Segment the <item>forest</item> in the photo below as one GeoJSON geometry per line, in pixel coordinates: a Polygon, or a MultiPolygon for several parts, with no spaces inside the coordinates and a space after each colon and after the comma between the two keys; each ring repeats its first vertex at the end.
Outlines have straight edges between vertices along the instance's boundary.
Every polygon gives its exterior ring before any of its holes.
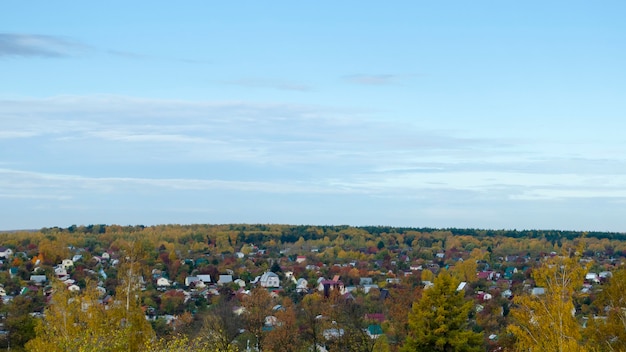
{"type": "Polygon", "coordinates": [[[140,226],[100,225],[59,227],[0,233],[0,347],[17,351],[448,351],[625,351],[626,343],[626,300],[621,296],[626,288],[626,238],[624,233],[584,232],[549,230],[496,230],[253,224],[197,225],[140,226]]]}

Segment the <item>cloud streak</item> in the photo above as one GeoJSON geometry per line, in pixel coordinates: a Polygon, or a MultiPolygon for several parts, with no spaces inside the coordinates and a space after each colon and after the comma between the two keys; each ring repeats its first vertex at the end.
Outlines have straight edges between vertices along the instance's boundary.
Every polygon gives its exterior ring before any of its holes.
{"type": "Polygon", "coordinates": [[[46,35],[30,34],[0,33],[0,57],[29,57],[52,58],[59,58],[71,56],[87,49],[86,45],[62,37],[46,35]]]}
{"type": "Polygon", "coordinates": [[[305,193],[320,194],[356,192],[342,187],[333,190],[331,183],[323,184],[292,181],[276,181],[272,182],[250,181],[239,181],[215,179],[172,178],[105,177],[87,177],[78,175],[43,173],[9,169],[0,169],[0,175],[3,175],[0,185],[6,190],[0,194],[0,198],[41,198],[68,199],[77,193],[86,191],[100,193],[117,193],[151,191],[158,189],[164,189],[184,191],[194,191],[229,190],[234,191],[284,194],[305,193]],[[57,196],[47,195],[46,190],[52,190],[57,196]]]}
{"type": "Polygon", "coordinates": [[[251,78],[246,79],[241,79],[225,81],[223,83],[231,85],[235,85],[244,87],[255,88],[264,88],[280,90],[305,92],[313,89],[308,85],[301,83],[271,79],[251,78]]]}
{"type": "MultiPolygon", "coordinates": [[[[42,99],[0,99],[0,182],[0,200],[7,205],[15,202],[58,201],[69,206],[91,206],[96,198],[105,207],[112,207],[119,198],[132,203],[126,207],[146,207],[146,211],[179,205],[203,209],[215,199],[222,204],[230,202],[232,212],[245,202],[247,211],[255,213],[254,203],[272,201],[279,213],[297,203],[309,212],[324,213],[304,204],[304,199],[318,205],[339,202],[335,212],[362,204],[388,204],[392,208],[379,209],[391,218],[402,209],[392,207],[398,202],[422,211],[457,214],[459,219],[472,218],[469,214],[480,214],[473,204],[482,204],[496,218],[502,206],[523,204],[531,214],[533,206],[573,202],[626,202],[626,161],[621,154],[597,159],[587,146],[569,148],[571,157],[537,150],[549,150],[535,140],[478,137],[467,131],[424,130],[418,124],[380,119],[371,111],[297,104],[259,103],[240,101],[189,101],[148,99],[120,96],[61,96],[42,99]],[[143,198],[160,204],[140,203],[143,198]],[[177,205],[170,205],[170,199],[177,199],[177,205]],[[497,209],[488,204],[501,204],[497,209]]],[[[232,217],[223,210],[223,219],[250,219],[232,217]]]]}
{"type": "Polygon", "coordinates": [[[409,77],[408,75],[388,74],[355,74],[342,77],[344,81],[351,84],[371,86],[375,86],[394,85],[399,83],[409,77]]]}

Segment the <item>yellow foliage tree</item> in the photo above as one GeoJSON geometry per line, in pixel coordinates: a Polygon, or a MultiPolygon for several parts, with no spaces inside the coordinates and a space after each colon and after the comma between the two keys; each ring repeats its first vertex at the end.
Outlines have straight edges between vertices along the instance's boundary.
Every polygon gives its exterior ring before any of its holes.
{"type": "Polygon", "coordinates": [[[141,309],[137,304],[133,304],[129,312],[121,302],[117,301],[107,309],[99,300],[100,293],[93,284],[89,284],[86,290],[80,293],[69,292],[62,283],[56,282],[53,289],[52,303],[46,309],[44,318],[36,326],[36,337],[26,344],[26,350],[31,351],[45,351],[52,352],[75,351],[83,352],[108,351],[140,351],[147,340],[153,339],[154,334],[141,309]]]}
{"type": "Polygon", "coordinates": [[[539,352],[583,352],[588,350],[581,341],[582,337],[582,328],[575,316],[575,309],[572,296],[582,286],[586,268],[577,262],[578,256],[553,257],[533,272],[533,277],[538,287],[544,287],[545,293],[541,295],[529,295],[519,296],[514,299],[515,307],[510,311],[515,322],[506,328],[517,338],[516,351],[539,352]]]}
{"type": "Polygon", "coordinates": [[[476,260],[472,258],[468,258],[467,260],[463,261],[458,261],[454,266],[452,273],[455,278],[460,281],[473,282],[477,280],[476,271],[477,273],[477,264],[476,260]]]}
{"type": "Polygon", "coordinates": [[[598,298],[598,304],[606,314],[605,319],[589,319],[588,326],[585,332],[589,340],[596,349],[600,351],[626,351],[626,297],[623,292],[626,292],[626,269],[622,268],[613,272],[608,284],[604,286],[598,298]]]}

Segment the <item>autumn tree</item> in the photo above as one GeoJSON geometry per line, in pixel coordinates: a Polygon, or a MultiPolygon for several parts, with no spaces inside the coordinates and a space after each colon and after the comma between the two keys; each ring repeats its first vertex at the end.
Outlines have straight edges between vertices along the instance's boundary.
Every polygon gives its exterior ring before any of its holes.
{"type": "Polygon", "coordinates": [[[100,292],[95,289],[95,285],[89,284],[87,290],[81,293],[69,292],[62,283],[55,283],[52,298],[52,303],[46,308],[44,318],[40,320],[36,328],[36,337],[26,344],[27,350],[32,351],[126,351],[140,351],[145,342],[153,337],[152,331],[139,306],[135,306],[127,313],[123,304],[114,304],[107,310],[99,300],[100,292]]]}
{"type": "Polygon", "coordinates": [[[315,293],[304,296],[300,304],[300,324],[303,328],[301,337],[311,345],[311,350],[316,350],[314,346],[318,346],[321,342],[321,337],[324,325],[324,314],[328,314],[330,308],[326,299],[320,293],[315,293]]]}
{"type": "MultiPolygon", "coordinates": [[[[144,346],[143,351],[150,352],[185,352],[189,351],[198,352],[222,352],[209,342],[202,339],[203,338],[198,338],[191,340],[186,335],[179,335],[169,339],[162,339],[147,341],[144,346]]],[[[238,350],[226,350],[229,352],[235,352],[238,350]]]]}
{"type": "Polygon", "coordinates": [[[514,321],[507,329],[517,338],[516,347],[517,351],[572,352],[578,352],[587,351],[582,342],[581,326],[575,317],[575,309],[572,297],[582,285],[586,269],[578,261],[578,256],[563,256],[552,258],[533,271],[532,275],[538,287],[544,287],[545,294],[539,295],[522,295],[514,298],[514,308],[510,311],[514,321]]]}
{"type": "Polygon", "coordinates": [[[401,284],[390,290],[389,296],[384,303],[387,315],[388,315],[389,333],[389,339],[396,346],[405,340],[408,334],[408,316],[407,312],[411,309],[412,304],[416,299],[418,292],[418,290],[406,284],[401,284]]]}
{"type": "Polygon", "coordinates": [[[589,319],[587,328],[585,331],[590,343],[600,351],[626,351],[626,313],[626,297],[624,294],[626,291],[626,269],[621,268],[618,270],[614,271],[612,276],[604,287],[597,300],[597,304],[606,315],[605,319],[589,319]]]}
{"type": "Polygon", "coordinates": [[[297,328],[296,313],[294,305],[290,299],[286,297],[283,299],[282,306],[274,313],[276,319],[275,323],[270,332],[268,333],[265,344],[265,348],[270,351],[277,352],[295,352],[300,351],[303,341],[297,333],[297,328]]]}
{"type": "Polygon", "coordinates": [[[477,280],[476,274],[478,265],[475,259],[471,258],[464,261],[458,261],[454,266],[452,270],[454,276],[460,281],[468,282],[469,283],[473,282],[477,280]]]}
{"type": "Polygon", "coordinates": [[[23,346],[31,339],[35,337],[35,327],[38,320],[30,314],[33,312],[41,312],[43,308],[43,296],[35,291],[31,291],[23,295],[19,295],[15,297],[9,302],[5,303],[0,300],[0,311],[4,318],[3,322],[6,333],[0,341],[0,348],[12,349],[17,351],[22,350],[23,346]]]}
{"type": "Polygon", "coordinates": [[[244,313],[242,315],[246,329],[255,336],[257,349],[262,352],[264,345],[265,333],[263,328],[267,317],[271,315],[273,305],[273,300],[267,289],[260,287],[256,287],[250,291],[250,295],[245,297],[243,300],[244,313]]]}
{"type": "Polygon", "coordinates": [[[327,326],[338,332],[336,336],[327,341],[326,345],[330,351],[370,352],[388,350],[386,339],[382,339],[372,338],[368,333],[368,326],[371,323],[365,319],[365,315],[366,311],[363,306],[351,299],[347,299],[342,296],[331,295],[329,299],[331,300],[332,310],[330,317],[332,322],[327,326]]]}
{"type": "Polygon", "coordinates": [[[409,315],[409,335],[402,349],[403,352],[424,351],[461,352],[483,351],[483,338],[481,334],[473,332],[469,328],[468,318],[473,302],[465,300],[463,291],[457,291],[459,281],[454,279],[448,271],[444,270],[434,280],[434,286],[424,290],[421,298],[415,302],[409,315]]]}
{"type": "Polygon", "coordinates": [[[203,325],[200,332],[200,336],[212,346],[216,352],[232,352],[238,350],[235,339],[239,334],[243,324],[240,317],[233,312],[233,304],[229,301],[225,300],[221,300],[214,304],[206,314],[203,321],[203,325]]]}
{"type": "Polygon", "coordinates": [[[153,338],[154,333],[143,312],[139,295],[140,289],[140,279],[142,272],[141,258],[142,254],[141,246],[132,243],[123,253],[122,261],[118,271],[118,284],[115,295],[109,305],[105,306],[100,299],[102,294],[96,287],[95,283],[87,283],[86,289],[82,292],[71,292],[60,282],[54,283],[51,301],[45,311],[44,318],[40,320],[36,328],[36,337],[26,345],[27,349],[33,351],[139,351],[143,349],[146,341],[153,338]]]}

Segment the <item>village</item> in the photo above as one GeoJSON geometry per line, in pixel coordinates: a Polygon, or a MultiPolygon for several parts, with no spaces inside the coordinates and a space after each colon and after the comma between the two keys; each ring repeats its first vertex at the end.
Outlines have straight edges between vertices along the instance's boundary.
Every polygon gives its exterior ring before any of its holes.
{"type": "MultiPolygon", "coordinates": [[[[376,339],[390,331],[390,340],[399,333],[392,325],[396,318],[390,298],[403,290],[409,292],[402,308],[406,314],[420,291],[428,289],[441,270],[451,271],[459,281],[457,289],[473,302],[472,322],[481,328],[487,342],[496,346],[506,328],[508,312],[516,295],[544,295],[544,288],[537,286],[532,278],[532,270],[545,260],[562,254],[553,250],[546,252],[526,249],[514,254],[498,255],[501,248],[484,248],[463,243],[465,237],[439,233],[415,237],[414,241],[429,240],[434,247],[420,246],[419,251],[408,245],[390,245],[389,237],[373,235],[366,248],[351,248],[349,238],[342,239],[343,245],[340,249],[328,237],[277,244],[274,240],[251,243],[243,241],[231,252],[218,249],[219,236],[212,240],[208,237],[205,247],[189,241],[175,245],[162,240],[137,260],[142,270],[133,279],[141,295],[142,308],[158,334],[167,334],[191,324],[196,316],[227,295],[234,314],[241,315],[245,309],[242,303],[254,288],[261,288],[267,291],[275,301],[274,310],[279,309],[282,297],[287,297],[296,304],[308,295],[331,296],[354,302],[364,307],[362,329],[370,339],[376,339]],[[442,248],[436,238],[447,238],[447,245],[442,248]]],[[[27,313],[36,319],[44,314],[54,282],[62,282],[67,291],[80,292],[89,282],[96,283],[103,305],[110,305],[119,282],[118,269],[129,261],[128,252],[120,246],[122,236],[113,236],[110,243],[101,235],[100,240],[87,247],[70,246],[48,248],[54,241],[44,241],[42,247],[30,242],[25,246],[0,246],[0,294],[4,308],[20,297],[31,297],[39,303],[31,305],[34,310],[27,313]]],[[[580,253],[580,262],[586,269],[584,281],[578,292],[581,298],[576,313],[583,322],[601,313],[591,300],[625,259],[619,251],[587,251],[580,253]]],[[[320,334],[327,340],[339,337],[344,333],[340,327],[326,326],[320,334]]],[[[270,311],[262,324],[267,332],[280,323],[270,311]]],[[[0,335],[9,338],[12,334],[10,323],[0,322],[0,335]]],[[[56,233],[57,237],[68,238],[69,234],[56,233]]],[[[396,296],[393,304],[399,303],[396,296]]]]}

